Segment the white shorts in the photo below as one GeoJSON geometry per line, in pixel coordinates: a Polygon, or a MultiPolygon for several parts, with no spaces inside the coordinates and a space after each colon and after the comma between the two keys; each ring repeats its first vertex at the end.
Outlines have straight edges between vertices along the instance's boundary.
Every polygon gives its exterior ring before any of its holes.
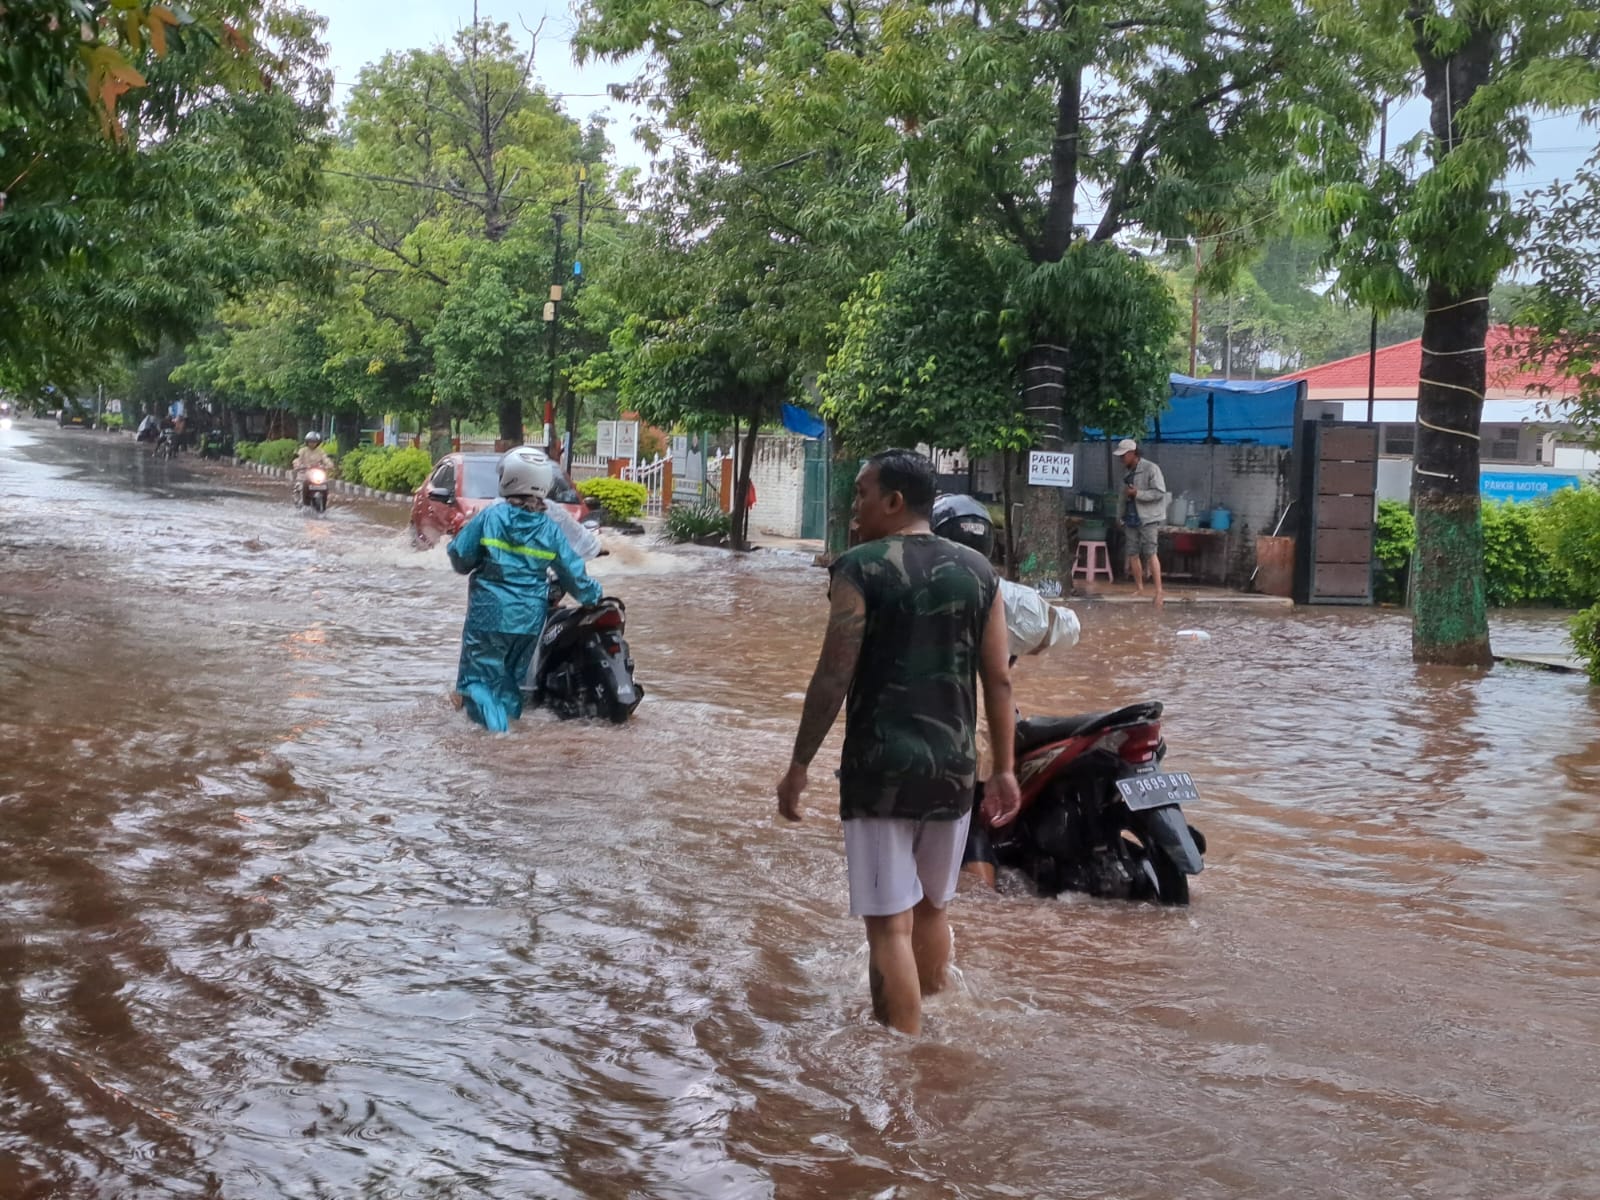
{"type": "Polygon", "coordinates": [[[955,894],[971,812],[954,821],[869,818],[843,820],[852,916],[891,916],[912,908],[926,897],[935,907],[944,908],[955,894]]]}

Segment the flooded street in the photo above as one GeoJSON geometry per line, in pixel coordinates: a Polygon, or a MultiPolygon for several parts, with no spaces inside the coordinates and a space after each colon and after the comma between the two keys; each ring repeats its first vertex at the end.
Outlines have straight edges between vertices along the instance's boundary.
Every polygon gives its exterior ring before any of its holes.
{"type": "MultiPolygon", "coordinates": [[[[595,572],[628,604],[630,640],[648,699],[623,729],[528,717],[503,738],[482,733],[449,705],[466,587],[439,552],[410,550],[400,508],[335,500],[325,520],[299,516],[281,485],[236,471],[161,465],[123,439],[25,422],[0,436],[0,675],[9,701],[0,712],[0,1197],[871,1197],[888,1198],[1593,1197],[1600,1186],[1600,701],[1580,677],[1503,668],[1480,676],[1412,667],[1407,617],[1388,611],[1082,607],[1083,645],[1016,673],[1024,713],[1065,713],[1159,697],[1173,765],[1196,776],[1203,800],[1188,813],[1212,848],[1189,910],[964,894],[952,908],[960,986],[932,1002],[921,1041],[888,1036],[869,1019],[861,925],[847,917],[843,849],[826,770],[817,770],[802,827],[774,823],[772,787],[787,758],[825,616],[825,574],[798,555],[668,551],[623,538],[595,572]]],[[[1559,646],[1557,618],[1519,613],[1496,625],[1500,649],[1559,646]]]]}

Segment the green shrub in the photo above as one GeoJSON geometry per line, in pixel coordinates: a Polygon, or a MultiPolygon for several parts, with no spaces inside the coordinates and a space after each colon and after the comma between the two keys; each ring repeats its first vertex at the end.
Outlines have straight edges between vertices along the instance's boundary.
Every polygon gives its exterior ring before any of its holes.
{"type": "Polygon", "coordinates": [[[1579,489],[1562,489],[1553,494],[1539,509],[1536,531],[1537,541],[1546,555],[1563,594],[1559,599],[1574,606],[1582,607],[1600,602],[1600,488],[1586,486],[1579,489]]]}
{"type": "Polygon", "coordinates": [[[1375,547],[1376,570],[1374,579],[1375,597],[1379,603],[1405,604],[1409,569],[1415,545],[1415,520],[1408,506],[1396,501],[1384,500],[1379,502],[1375,547]]]}
{"type": "Polygon", "coordinates": [[[291,438],[282,438],[260,443],[256,448],[255,460],[268,467],[283,468],[290,467],[295,455],[301,444],[299,440],[291,438]]]}
{"type": "Polygon", "coordinates": [[[1570,639],[1577,655],[1585,661],[1588,675],[1592,683],[1600,684],[1600,604],[1596,604],[1575,615],[1570,624],[1570,639]]]}
{"type": "Polygon", "coordinates": [[[119,413],[104,413],[100,419],[103,428],[110,430],[119,430],[124,428],[125,424],[123,415],[119,413]]]}
{"type": "Polygon", "coordinates": [[[340,477],[347,481],[360,483],[362,478],[361,469],[363,461],[374,452],[372,448],[359,446],[343,454],[338,460],[340,477]]]}
{"type": "Polygon", "coordinates": [[[429,475],[433,466],[431,457],[425,449],[384,447],[366,453],[358,462],[362,484],[378,490],[392,492],[413,492],[429,475]]]}
{"type": "Polygon", "coordinates": [[[1486,599],[1491,606],[1504,607],[1533,603],[1563,603],[1570,589],[1552,565],[1551,556],[1540,543],[1539,530],[1545,520],[1546,506],[1527,502],[1503,501],[1484,503],[1481,510],[1484,541],[1486,599]]]}
{"type": "Polygon", "coordinates": [[[235,446],[235,456],[242,461],[256,461],[256,455],[259,447],[258,443],[247,441],[236,441],[235,446]]]}
{"type": "Polygon", "coordinates": [[[637,519],[643,512],[648,496],[648,490],[644,484],[614,478],[600,477],[582,481],[577,484],[577,489],[582,496],[598,498],[609,516],[616,521],[629,521],[637,519]]]}
{"type": "Polygon", "coordinates": [[[665,523],[665,536],[673,542],[688,542],[703,538],[724,537],[730,533],[731,521],[729,514],[722,512],[719,506],[709,503],[697,506],[674,506],[667,511],[665,523]]]}

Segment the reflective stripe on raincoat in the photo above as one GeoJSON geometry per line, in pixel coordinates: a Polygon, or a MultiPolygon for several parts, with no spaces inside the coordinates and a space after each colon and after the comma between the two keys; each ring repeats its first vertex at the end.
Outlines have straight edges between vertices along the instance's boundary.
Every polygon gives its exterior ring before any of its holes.
{"type": "Polygon", "coordinates": [[[582,604],[594,604],[602,597],[601,586],[587,575],[583,562],[559,526],[545,513],[499,502],[479,512],[455,535],[447,550],[454,570],[471,576],[466,626],[473,632],[536,634],[544,627],[548,598],[547,572],[552,568],[564,589],[582,604]]]}

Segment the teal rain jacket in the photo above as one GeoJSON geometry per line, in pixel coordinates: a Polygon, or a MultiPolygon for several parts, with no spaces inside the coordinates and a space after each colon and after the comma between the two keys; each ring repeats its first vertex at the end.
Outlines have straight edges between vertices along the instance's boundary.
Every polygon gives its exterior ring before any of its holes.
{"type": "Polygon", "coordinates": [[[582,604],[596,604],[603,594],[600,585],[586,574],[584,563],[558,525],[545,513],[501,502],[482,510],[461,529],[449,544],[448,554],[455,571],[471,576],[466,624],[467,631],[538,635],[544,626],[548,604],[548,570],[553,569],[563,588],[582,604]]]}

